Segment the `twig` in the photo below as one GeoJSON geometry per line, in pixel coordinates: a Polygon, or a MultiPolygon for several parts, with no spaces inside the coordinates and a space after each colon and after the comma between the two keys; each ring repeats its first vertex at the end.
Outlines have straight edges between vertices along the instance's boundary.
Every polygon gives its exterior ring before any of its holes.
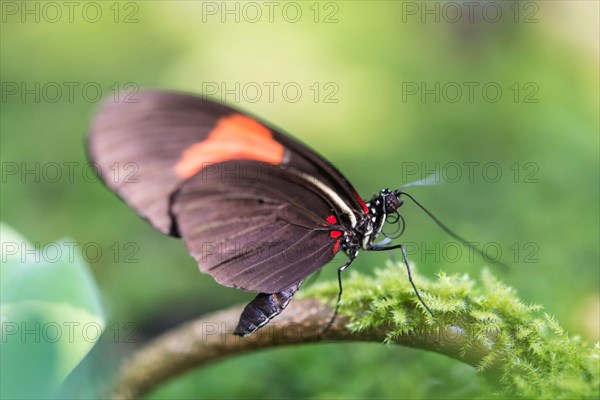
{"type": "MultiPolygon", "coordinates": [[[[286,311],[265,327],[247,338],[240,338],[231,334],[244,305],[208,315],[202,318],[185,324],[165,334],[143,348],[123,366],[112,394],[113,399],[131,399],[140,397],[172,378],[189,370],[226,357],[260,349],[286,345],[318,342],[330,340],[343,341],[369,341],[382,343],[389,331],[383,328],[368,329],[359,333],[351,332],[346,326],[349,317],[340,315],[333,326],[325,333],[323,332],[334,310],[317,299],[302,299],[293,301],[286,311]]],[[[393,343],[439,352],[464,361],[474,366],[489,352],[484,346],[474,347],[464,359],[459,356],[460,346],[464,344],[462,328],[447,326],[442,329],[434,328],[428,331],[397,337],[393,343]]]]}
{"type": "Polygon", "coordinates": [[[437,281],[432,282],[415,275],[419,287],[436,316],[432,318],[416,298],[409,283],[398,269],[375,270],[374,278],[354,273],[345,281],[344,300],[334,325],[324,333],[334,310],[324,303],[337,297],[337,282],[328,282],[306,288],[302,295],[305,299],[295,299],[285,311],[263,328],[246,338],[233,337],[232,331],[241,313],[243,305],[209,315],[169,331],[137,352],[121,369],[112,393],[113,399],[139,398],[170,379],[191,369],[227,357],[276,346],[327,341],[366,341],[396,344],[438,352],[475,366],[480,373],[496,382],[499,395],[508,398],[598,398],[600,391],[600,344],[590,346],[576,336],[570,336],[549,314],[539,315],[539,306],[524,304],[517,296],[515,290],[505,285],[484,269],[479,284],[465,275],[439,274],[437,281]]]}

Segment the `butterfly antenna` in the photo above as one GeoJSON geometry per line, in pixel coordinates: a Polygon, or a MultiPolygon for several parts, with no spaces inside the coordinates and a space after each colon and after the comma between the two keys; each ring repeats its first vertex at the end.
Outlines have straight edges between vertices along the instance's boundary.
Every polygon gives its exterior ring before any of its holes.
{"type": "Polygon", "coordinates": [[[498,260],[490,260],[484,252],[473,244],[462,237],[455,232],[438,219],[438,218],[420,203],[411,195],[402,191],[398,190],[394,192],[398,196],[403,195],[407,197],[412,201],[424,212],[447,234],[461,243],[465,246],[472,249],[484,259],[497,265],[507,270],[509,269],[509,266],[503,262],[498,260]]]}
{"type": "Polygon", "coordinates": [[[403,189],[407,187],[422,186],[430,186],[439,184],[444,182],[443,181],[441,175],[439,171],[437,171],[433,174],[431,174],[424,178],[401,186],[400,185],[399,189],[403,189]]]}

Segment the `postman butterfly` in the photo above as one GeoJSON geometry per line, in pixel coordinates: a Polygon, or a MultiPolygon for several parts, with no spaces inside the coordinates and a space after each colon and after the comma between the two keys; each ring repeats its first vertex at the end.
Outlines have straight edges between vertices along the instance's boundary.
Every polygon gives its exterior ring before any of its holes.
{"type": "Polygon", "coordinates": [[[406,198],[412,200],[450,234],[457,237],[412,197],[401,189],[383,189],[368,200],[363,200],[347,179],[330,163],[314,151],[280,130],[246,113],[206,98],[176,92],[150,91],[138,93],[133,102],[106,102],[94,117],[88,141],[88,152],[105,184],[154,227],[164,233],[182,239],[202,272],[210,274],[221,285],[259,293],[244,309],[234,333],[245,337],[263,326],[285,309],[303,281],[333,259],[339,251],[349,258],[338,270],[338,307],[342,293],[341,274],[361,252],[401,249],[411,283],[418,298],[429,313],[433,314],[421,297],[412,280],[406,252],[401,244],[389,245],[391,237],[376,241],[387,221],[402,231],[404,221],[398,211],[406,198]],[[116,162],[118,166],[135,164],[136,180],[115,180],[105,174],[116,162]]]}

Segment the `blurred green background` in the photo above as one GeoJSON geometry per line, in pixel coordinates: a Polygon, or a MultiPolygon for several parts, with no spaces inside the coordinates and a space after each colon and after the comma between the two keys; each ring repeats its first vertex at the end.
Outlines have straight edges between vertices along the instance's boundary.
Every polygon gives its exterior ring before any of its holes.
{"type": "MultiPolygon", "coordinates": [[[[525,301],[541,304],[573,333],[592,341],[600,340],[599,201],[599,3],[586,1],[508,2],[471,2],[457,18],[458,3],[373,1],[323,2],[74,2],[73,7],[59,3],[3,1],[1,31],[1,156],[2,162],[1,219],[41,246],[69,235],[85,248],[109,316],[104,338],[61,387],[62,396],[98,397],[125,356],[159,333],[190,318],[250,299],[253,295],[217,285],[210,276],[202,275],[182,244],[155,231],[95,179],[86,165],[84,142],[91,119],[101,97],[114,97],[118,89],[132,94],[137,88],[165,88],[198,93],[212,89],[213,97],[249,111],[293,134],[337,165],[366,199],[383,187],[397,187],[439,169],[447,184],[411,189],[411,193],[451,227],[469,239],[502,249],[502,259],[514,267],[500,278],[516,288],[525,301]]],[[[151,394],[156,398],[167,397],[456,398],[488,396],[493,389],[475,378],[474,369],[439,355],[372,344],[330,344],[297,347],[242,356],[186,375],[151,394]]],[[[451,240],[414,207],[403,207],[408,229],[402,239],[412,245],[411,258],[421,273],[432,278],[440,271],[478,275],[485,261],[464,255],[455,260],[451,240]]],[[[384,263],[389,254],[363,254],[351,267],[365,272],[384,263]]],[[[322,272],[319,280],[333,279],[340,257],[322,272]]]]}

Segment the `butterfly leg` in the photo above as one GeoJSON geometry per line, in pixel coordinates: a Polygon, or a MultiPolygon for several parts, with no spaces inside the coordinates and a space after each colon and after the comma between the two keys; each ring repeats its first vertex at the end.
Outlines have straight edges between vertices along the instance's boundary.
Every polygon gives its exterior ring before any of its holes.
{"type": "Polygon", "coordinates": [[[247,336],[260,328],[266,324],[285,309],[302,282],[299,282],[278,293],[266,294],[268,293],[259,293],[244,309],[237,325],[233,333],[239,336],[247,336]]]}
{"type": "Polygon", "coordinates": [[[349,267],[354,260],[354,258],[350,258],[347,262],[338,269],[338,281],[339,289],[338,296],[334,313],[331,319],[326,327],[323,332],[325,333],[329,330],[338,314],[341,299],[343,291],[342,280],[342,273],[345,269],[349,267]]]}
{"type": "Polygon", "coordinates": [[[383,251],[396,249],[400,248],[402,252],[405,264],[407,269],[409,281],[411,284],[417,297],[422,304],[431,315],[433,317],[435,316],[429,307],[424,301],[421,296],[416,286],[413,281],[411,271],[409,264],[408,259],[405,248],[402,244],[391,246],[371,246],[366,250],[375,251],[383,251]]]}

